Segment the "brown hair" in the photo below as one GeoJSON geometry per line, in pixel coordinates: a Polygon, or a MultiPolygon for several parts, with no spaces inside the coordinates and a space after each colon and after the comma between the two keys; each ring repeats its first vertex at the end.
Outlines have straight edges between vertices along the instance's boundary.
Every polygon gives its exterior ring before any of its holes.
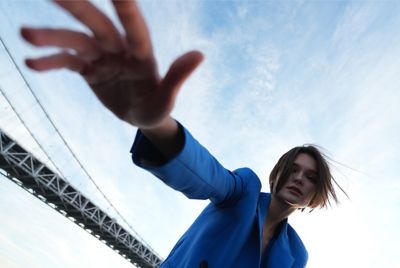
{"type": "Polygon", "coordinates": [[[326,157],[315,145],[305,145],[293,148],[280,157],[280,158],[272,170],[270,174],[269,180],[271,192],[274,192],[274,185],[276,182],[275,192],[277,192],[284,186],[293,170],[293,164],[297,156],[301,153],[311,156],[316,162],[317,170],[316,193],[308,206],[313,209],[318,207],[320,208],[327,207],[330,203],[331,198],[338,204],[338,199],[335,190],[333,186],[332,181],[336,184],[343,193],[346,194],[344,190],[340,186],[332,176],[326,157]]]}

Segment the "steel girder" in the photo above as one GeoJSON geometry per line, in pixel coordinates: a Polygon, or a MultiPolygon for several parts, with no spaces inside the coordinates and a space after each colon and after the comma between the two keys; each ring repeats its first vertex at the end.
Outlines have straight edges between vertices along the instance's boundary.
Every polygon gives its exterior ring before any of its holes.
{"type": "Polygon", "coordinates": [[[40,199],[87,231],[135,265],[142,268],[155,267],[160,267],[162,260],[157,254],[147,247],[121,226],[117,222],[89,200],[62,178],[45,165],[8,136],[0,129],[0,169],[6,171],[9,179],[40,199]]]}

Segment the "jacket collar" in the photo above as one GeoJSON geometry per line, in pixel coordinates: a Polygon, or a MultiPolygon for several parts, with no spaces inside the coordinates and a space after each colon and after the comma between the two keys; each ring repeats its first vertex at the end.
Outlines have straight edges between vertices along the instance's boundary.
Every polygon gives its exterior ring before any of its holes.
{"type": "MultiPolygon", "coordinates": [[[[268,268],[287,268],[292,267],[294,260],[289,244],[288,229],[288,219],[284,219],[280,232],[277,239],[274,244],[271,250],[270,257],[268,261],[268,268]]],[[[271,200],[271,193],[260,193],[258,205],[257,209],[258,219],[259,241],[259,245],[260,256],[261,258],[261,253],[262,245],[261,247],[262,239],[262,235],[263,225],[268,214],[269,205],[271,200]]]]}

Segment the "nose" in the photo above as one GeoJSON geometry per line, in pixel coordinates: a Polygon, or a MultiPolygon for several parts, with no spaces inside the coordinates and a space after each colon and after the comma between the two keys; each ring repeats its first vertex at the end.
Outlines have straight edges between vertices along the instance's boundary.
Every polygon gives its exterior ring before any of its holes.
{"type": "Polygon", "coordinates": [[[296,172],[294,175],[293,180],[296,184],[303,185],[303,181],[304,175],[302,172],[296,172]]]}

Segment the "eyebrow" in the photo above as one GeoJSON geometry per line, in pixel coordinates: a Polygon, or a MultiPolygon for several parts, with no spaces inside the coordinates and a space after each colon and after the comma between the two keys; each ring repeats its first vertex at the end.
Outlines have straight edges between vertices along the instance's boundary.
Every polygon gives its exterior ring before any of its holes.
{"type": "MultiPolygon", "coordinates": [[[[306,172],[311,173],[311,175],[317,175],[317,171],[313,169],[306,169],[306,172]]],[[[293,166],[297,168],[301,166],[297,163],[295,162],[294,161],[293,166]]]]}

